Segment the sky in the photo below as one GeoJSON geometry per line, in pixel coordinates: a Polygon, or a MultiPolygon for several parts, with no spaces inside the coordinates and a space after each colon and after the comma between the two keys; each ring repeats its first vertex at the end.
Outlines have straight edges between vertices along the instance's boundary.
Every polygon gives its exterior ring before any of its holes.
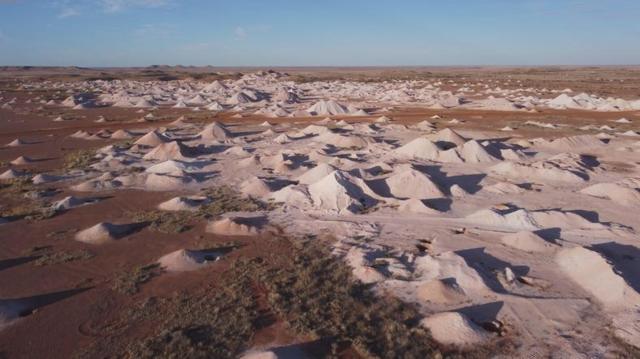
{"type": "Polygon", "coordinates": [[[314,0],[0,0],[0,65],[88,66],[92,67],[165,65],[262,66],[421,66],[514,65],[640,65],[640,0],[314,0]]]}

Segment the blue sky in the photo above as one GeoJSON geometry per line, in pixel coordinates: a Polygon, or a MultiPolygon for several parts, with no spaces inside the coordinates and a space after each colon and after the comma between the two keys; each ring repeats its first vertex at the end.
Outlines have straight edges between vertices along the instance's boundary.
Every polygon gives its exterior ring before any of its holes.
{"type": "Polygon", "coordinates": [[[454,65],[640,64],[640,0],[634,0],[388,0],[235,0],[0,0],[0,65],[146,66],[150,64],[240,66],[273,66],[454,65]]]}

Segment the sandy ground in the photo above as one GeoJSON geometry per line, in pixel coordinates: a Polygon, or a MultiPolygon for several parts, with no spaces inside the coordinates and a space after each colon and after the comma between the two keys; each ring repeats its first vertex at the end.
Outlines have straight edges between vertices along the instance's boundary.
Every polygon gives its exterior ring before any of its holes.
{"type": "MultiPolygon", "coordinates": [[[[0,315],[0,354],[10,357],[68,357],[87,353],[122,337],[143,339],[152,334],[147,322],[134,320],[122,323],[120,316],[148,298],[167,298],[177,293],[196,295],[205,286],[214,292],[217,287],[207,279],[225,274],[234,261],[261,257],[271,252],[274,267],[292,251],[272,233],[275,227],[292,236],[331,236],[333,253],[352,267],[354,276],[382,296],[390,295],[417,306],[423,324],[441,344],[468,347],[489,344],[508,337],[517,355],[536,352],[541,356],[592,357],[634,356],[629,346],[640,343],[640,254],[637,231],[640,202],[640,137],[625,135],[640,130],[640,113],[634,111],[599,112],[578,110],[492,111],[477,109],[429,109],[407,105],[366,116],[275,118],[249,114],[237,119],[234,112],[215,112],[163,107],[145,110],[107,107],[77,110],[25,102],[37,94],[10,89],[23,76],[58,79],[69,70],[7,70],[3,74],[3,99],[16,98],[15,105],[0,110],[0,145],[20,138],[22,145],[0,149],[0,174],[10,169],[60,177],[29,190],[51,192],[35,202],[48,205],[68,196],[98,200],[42,219],[5,216],[6,223],[0,225],[0,315]],[[111,231],[103,244],[79,242],[78,233],[100,223],[131,224],[133,213],[153,211],[161,204],[180,196],[206,195],[206,188],[228,185],[245,196],[278,204],[265,213],[267,224],[237,219],[247,214],[227,213],[231,221],[212,233],[212,224],[192,216],[185,221],[192,227],[181,233],[165,233],[146,227],[111,231]],[[180,250],[224,246],[231,241],[240,245],[217,260],[182,252],[167,259],[178,268],[196,268],[188,272],[166,270],[141,285],[135,294],[124,294],[112,288],[120,275],[180,250]],[[96,132],[132,130],[132,140],[73,138],[76,131],[96,132]],[[104,149],[83,168],[68,168],[69,154],[104,149]],[[130,143],[157,128],[161,146],[133,148],[130,143]],[[82,253],[81,258],[35,266],[40,258],[55,253],[82,253]],[[77,185],[98,182],[104,188],[79,193],[77,185]],[[10,315],[14,303],[30,307],[15,318],[10,315]],[[163,163],[172,173],[152,173],[148,170],[163,163]],[[32,159],[22,166],[9,163],[21,155],[32,159]],[[183,115],[184,123],[172,129],[170,124],[183,115]],[[154,119],[140,122],[140,117],[153,112],[154,119]],[[59,115],[71,120],[52,122],[59,115]],[[114,178],[123,184],[111,189],[114,178]],[[375,121],[384,114],[390,122],[375,121]],[[108,122],[95,122],[102,115],[108,122]]],[[[526,86],[591,91],[632,100],[639,97],[635,69],[597,69],[512,69],[472,70],[430,69],[440,78],[473,77],[479,81],[521,76],[526,86]]],[[[245,349],[280,347],[312,341],[292,329],[284,318],[276,318],[258,327],[245,349]]],[[[304,77],[416,76],[426,70],[315,70],[297,71],[304,77]]],[[[31,202],[4,187],[2,195],[3,214],[31,202]]],[[[268,311],[265,290],[258,285],[252,290],[257,302],[268,311]]],[[[323,345],[305,349],[308,356],[322,356],[323,345]]],[[[123,71],[103,70],[102,74],[122,75],[123,71]]],[[[161,70],[184,75],[193,70],[161,70]]],[[[233,78],[226,70],[215,78],[233,78]]],[[[347,348],[340,356],[358,356],[347,348]]]]}

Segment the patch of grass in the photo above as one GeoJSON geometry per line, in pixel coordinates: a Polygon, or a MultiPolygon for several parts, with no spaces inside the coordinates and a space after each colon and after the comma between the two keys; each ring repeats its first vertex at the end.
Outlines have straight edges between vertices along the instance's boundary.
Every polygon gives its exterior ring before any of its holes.
{"type": "Polygon", "coordinates": [[[81,169],[85,169],[94,163],[98,161],[95,157],[96,155],[96,149],[84,149],[82,150],[78,150],[67,153],[64,158],[64,167],[66,170],[81,169]]]}
{"type": "Polygon", "coordinates": [[[146,283],[159,273],[159,264],[155,263],[153,264],[139,266],[130,271],[122,273],[115,279],[112,289],[120,293],[132,295],[138,293],[140,285],[146,283]]]}
{"type": "Polygon", "coordinates": [[[212,295],[203,295],[191,296],[183,294],[176,297],[147,303],[139,312],[143,315],[148,315],[149,311],[169,314],[164,319],[161,328],[156,335],[127,347],[127,357],[143,358],[172,357],[205,358],[233,358],[243,351],[254,333],[254,322],[258,315],[255,301],[251,289],[251,284],[248,277],[237,278],[232,282],[227,281],[226,285],[212,295]]]}
{"type": "Polygon", "coordinates": [[[132,221],[141,223],[145,222],[149,223],[149,229],[163,233],[183,233],[191,228],[191,221],[194,216],[192,213],[184,211],[171,211],[171,212],[155,210],[143,211],[129,213],[127,216],[134,220],[132,221]]]}
{"type": "Polygon", "coordinates": [[[438,347],[430,337],[427,331],[416,324],[420,316],[416,309],[394,298],[375,296],[366,285],[354,280],[349,267],[330,253],[318,240],[296,242],[296,250],[290,268],[281,268],[265,272],[261,279],[270,292],[268,299],[275,311],[288,320],[293,328],[300,333],[312,334],[317,338],[332,338],[336,342],[350,345],[365,357],[396,358],[425,358],[440,355],[438,347]]]}
{"type": "Polygon", "coordinates": [[[64,251],[44,254],[34,262],[34,266],[44,266],[71,262],[81,260],[86,260],[90,259],[94,257],[94,255],[88,251],[84,250],[80,250],[76,251],[64,251]]]}
{"type": "Polygon", "coordinates": [[[253,212],[273,209],[275,205],[271,203],[266,203],[250,197],[243,197],[236,191],[230,187],[226,186],[221,186],[209,189],[204,194],[211,199],[210,203],[202,206],[198,213],[206,218],[218,216],[228,212],[253,212]]]}
{"type": "Polygon", "coordinates": [[[22,194],[33,190],[34,186],[31,181],[27,178],[22,177],[14,179],[6,180],[0,180],[0,193],[5,194],[22,194]]]}
{"type": "Polygon", "coordinates": [[[6,180],[0,183],[0,217],[17,218],[23,218],[31,220],[41,220],[50,218],[56,215],[54,210],[44,203],[27,195],[36,190],[34,185],[27,179],[22,178],[18,179],[6,180]]]}
{"type": "MultiPolygon", "coordinates": [[[[248,349],[254,334],[271,320],[284,320],[303,338],[317,338],[327,345],[328,357],[340,357],[349,347],[365,358],[404,358],[485,357],[505,352],[501,347],[463,352],[441,347],[434,342],[427,330],[419,326],[420,315],[415,307],[393,298],[375,295],[368,286],[354,280],[349,266],[340,259],[335,257],[320,239],[306,240],[290,240],[286,238],[272,238],[274,246],[288,250],[261,254],[255,257],[234,259],[224,272],[218,273],[208,282],[203,281],[193,290],[159,298],[148,298],[129,308],[109,327],[118,328],[138,327],[151,328],[142,339],[128,336],[130,329],[122,329],[121,333],[98,341],[81,353],[80,357],[104,356],[146,358],[235,358],[248,349]]],[[[127,283],[139,281],[128,278],[127,283]]]]}

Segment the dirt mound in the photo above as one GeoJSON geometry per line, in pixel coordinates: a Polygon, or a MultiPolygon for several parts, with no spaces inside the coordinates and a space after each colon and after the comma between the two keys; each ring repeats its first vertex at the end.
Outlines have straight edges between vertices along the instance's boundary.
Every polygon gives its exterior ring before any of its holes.
{"type": "Polygon", "coordinates": [[[248,196],[256,198],[261,198],[270,194],[272,190],[268,183],[262,179],[257,177],[254,177],[247,180],[240,185],[240,191],[244,196],[248,196]]]}
{"type": "Polygon", "coordinates": [[[134,137],[134,134],[129,131],[121,129],[120,129],[118,130],[117,130],[111,134],[110,138],[116,140],[125,140],[130,139],[134,137]]]}
{"type": "Polygon", "coordinates": [[[166,211],[185,211],[194,212],[198,210],[200,206],[208,202],[208,198],[201,196],[191,196],[189,197],[176,197],[162,203],[158,205],[158,209],[166,211]]]}
{"type": "Polygon", "coordinates": [[[320,163],[315,167],[309,170],[297,178],[299,183],[308,185],[317,182],[331,173],[337,169],[333,166],[325,163],[320,163]]]}
{"type": "Polygon", "coordinates": [[[183,249],[181,249],[168,254],[162,257],[157,261],[164,270],[168,272],[181,272],[198,270],[219,259],[222,255],[222,253],[211,251],[194,251],[183,249]]]}
{"type": "Polygon", "coordinates": [[[232,137],[232,133],[228,130],[223,125],[215,121],[210,124],[204,127],[204,129],[197,135],[203,140],[213,140],[224,141],[232,137]]]}
{"type": "Polygon", "coordinates": [[[428,329],[435,340],[443,344],[463,346],[471,346],[480,344],[490,339],[490,334],[482,328],[475,324],[464,315],[456,312],[444,312],[435,314],[421,321],[421,325],[428,329]]]}
{"type": "Polygon", "coordinates": [[[490,154],[486,150],[481,144],[474,140],[471,140],[464,143],[458,150],[460,156],[465,162],[472,163],[477,163],[494,162],[500,160],[490,154]]]}
{"type": "Polygon", "coordinates": [[[345,172],[339,171],[334,171],[308,187],[309,193],[316,208],[330,212],[345,213],[343,212],[355,213],[359,212],[363,209],[374,205],[377,201],[365,193],[364,183],[345,172]]]}
{"type": "Polygon", "coordinates": [[[543,146],[549,148],[556,150],[567,151],[573,152],[585,149],[590,150],[597,148],[606,146],[606,144],[596,136],[592,135],[579,135],[577,136],[565,137],[557,139],[548,144],[543,146]]]}
{"type": "Polygon", "coordinates": [[[149,161],[153,160],[157,161],[180,160],[185,160],[194,156],[194,150],[183,144],[177,141],[170,141],[172,142],[162,143],[155,147],[148,153],[142,158],[149,161]]]}
{"type": "Polygon", "coordinates": [[[255,236],[260,234],[265,230],[266,222],[266,217],[241,217],[228,217],[212,222],[207,225],[206,232],[214,234],[228,236],[255,236]]]}
{"type": "Polygon", "coordinates": [[[447,197],[440,188],[429,176],[414,169],[408,168],[394,174],[385,180],[391,194],[396,197],[401,198],[427,199],[447,197]]]}
{"type": "Polygon", "coordinates": [[[454,280],[450,279],[433,279],[422,284],[417,288],[416,293],[417,297],[423,301],[439,304],[456,305],[454,304],[464,302],[467,298],[464,292],[454,280]]]}
{"type": "Polygon", "coordinates": [[[114,224],[105,222],[101,222],[92,227],[86,229],[79,232],[75,235],[75,239],[81,242],[92,244],[103,244],[123,237],[131,233],[139,227],[134,224],[114,224]]]}
{"type": "Polygon", "coordinates": [[[62,211],[71,209],[77,207],[96,202],[96,199],[92,198],[80,198],[72,196],[68,196],[56,202],[50,207],[56,211],[62,211]]]}
{"type": "Polygon", "coordinates": [[[34,160],[29,157],[25,156],[20,156],[10,162],[10,164],[15,165],[27,165],[34,162],[34,160]]]}
{"type": "Polygon", "coordinates": [[[27,176],[28,174],[24,172],[13,170],[15,169],[8,169],[0,175],[0,180],[9,180],[16,179],[18,178],[27,176]]]}
{"type": "Polygon", "coordinates": [[[338,148],[355,149],[359,149],[367,147],[368,143],[365,139],[359,136],[346,136],[330,132],[327,132],[314,139],[315,141],[333,146],[338,148]]]}
{"type": "Polygon", "coordinates": [[[600,183],[581,190],[580,193],[586,194],[595,197],[608,199],[623,206],[636,206],[640,205],[640,191],[634,188],[630,188],[616,183],[600,183]]]}
{"type": "Polygon", "coordinates": [[[395,154],[399,155],[400,157],[404,157],[413,159],[428,160],[435,160],[438,158],[440,150],[438,146],[434,143],[428,139],[423,137],[419,137],[408,143],[394,150],[395,154]]]}
{"type": "Polygon", "coordinates": [[[434,134],[428,136],[429,139],[436,143],[442,143],[446,145],[453,146],[459,146],[464,144],[467,140],[455,131],[449,128],[446,128],[434,134]]]}
{"type": "Polygon", "coordinates": [[[640,295],[631,287],[615,272],[611,266],[602,256],[597,253],[582,247],[575,247],[561,250],[555,257],[556,262],[564,274],[604,305],[605,309],[615,310],[633,307],[640,303],[640,295]]]}
{"type": "Polygon", "coordinates": [[[552,251],[558,247],[546,241],[534,232],[528,231],[522,231],[520,232],[514,233],[506,235],[501,238],[502,243],[507,246],[527,252],[543,253],[552,251]]]}
{"type": "Polygon", "coordinates": [[[348,114],[348,109],[344,106],[332,100],[320,100],[313,105],[307,109],[307,112],[313,115],[319,116],[342,115],[348,114]]]}
{"type": "Polygon", "coordinates": [[[194,182],[192,178],[181,172],[182,173],[173,173],[164,175],[152,173],[148,175],[145,181],[144,185],[147,190],[159,191],[163,191],[180,190],[194,182]]]}
{"type": "Polygon", "coordinates": [[[155,130],[149,132],[134,142],[134,144],[139,145],[151,147],[155,147],[166,142],[171,141],[167,137],[161,134],[155,130]]]}
{"type": "Polygon", "coordinates": [[[543,182],[547,181],[556,182],[581,183],[587,181],[584,177],[566,169],[552,165],[548,166],[544,164],[537,165],[533,165],[510,162],[502,162],[490,168],[489,171],[494,174],[510,178],[519,178],[539,181],[543,182]]]}

